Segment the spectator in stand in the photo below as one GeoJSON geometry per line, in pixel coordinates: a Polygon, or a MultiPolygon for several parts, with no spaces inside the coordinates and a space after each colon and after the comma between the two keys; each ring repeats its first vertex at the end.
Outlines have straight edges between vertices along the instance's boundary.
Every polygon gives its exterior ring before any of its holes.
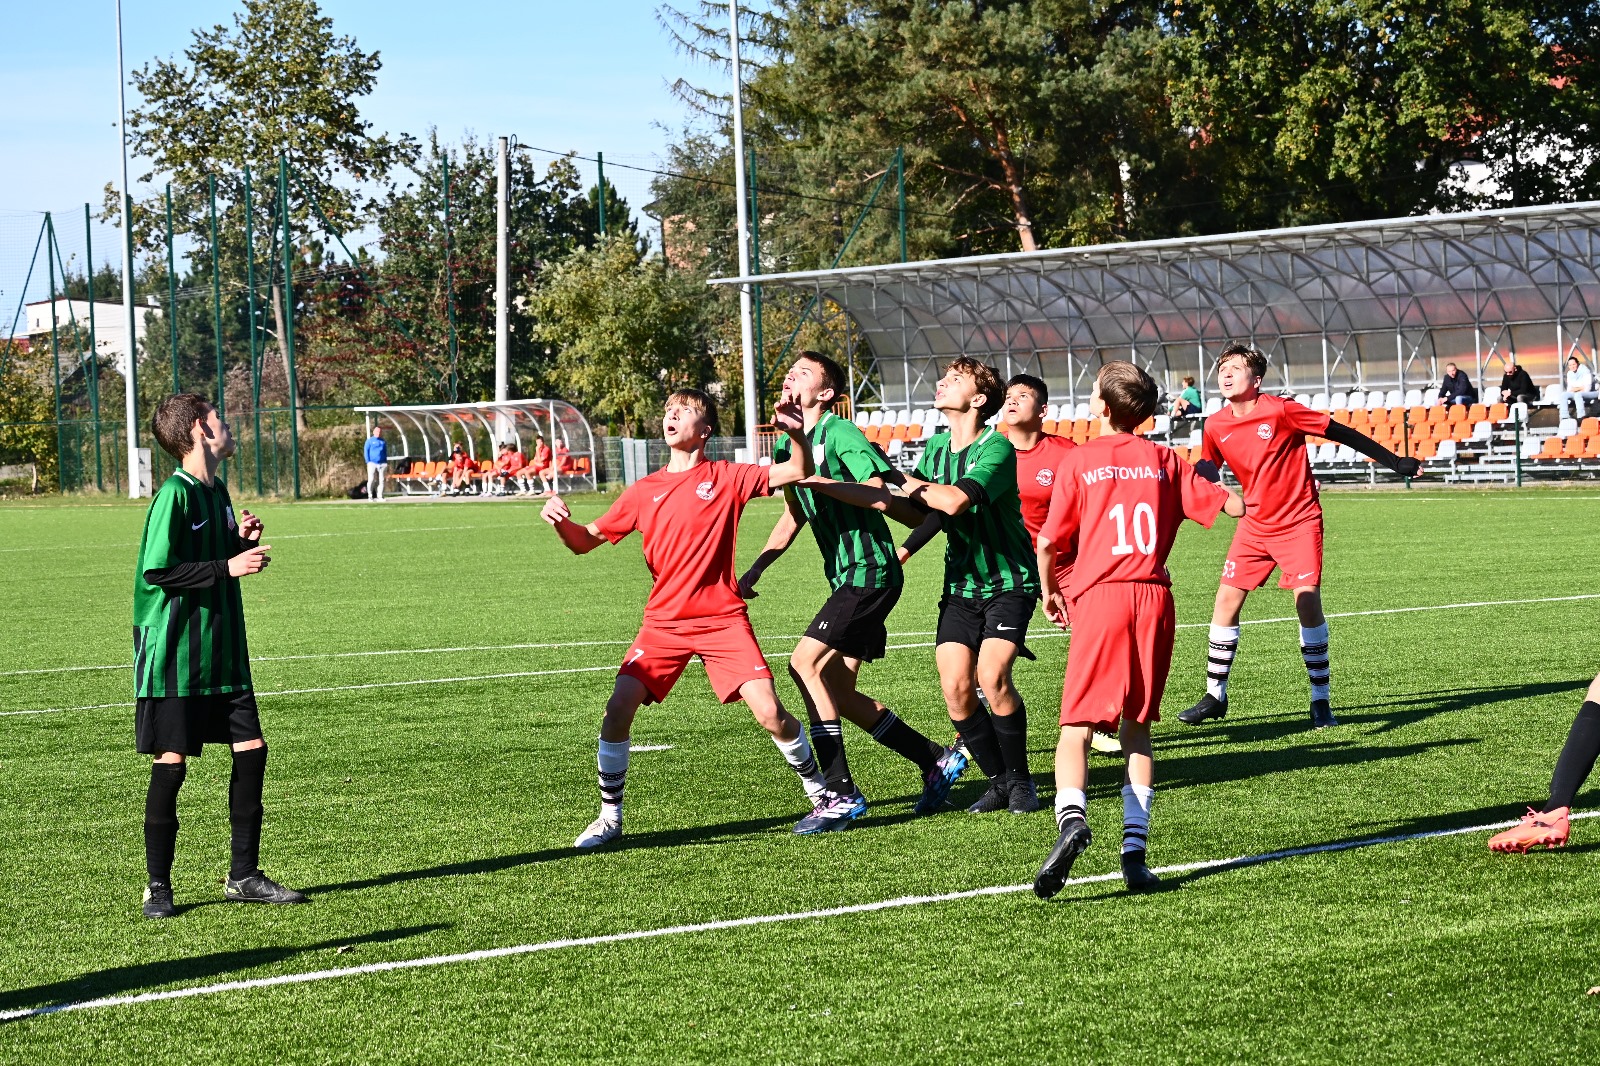
{"type": "Polygon", "coordinates": [[[445,474],[449,479],[448,490],[450,494],[461,494],[463,487],[470,487],[472,475],[476,468],[476,463],[464,450],[461,444],[455,444],[452,450],[452,454],[446,465],[445,474]]]}
{"type": "Polygon", "coordinates": [[[534,495],[548,495],[552,489],[551,473],[552,469],[552,454],[549,446],[543,438],[538,439],[531,465],[532,475],[541,481],[541,490],[534,495]]]}
{"type": "Polygon", "coordinates": [[[1564,388],[1559,400],[1563,418],[1582,419],[1586,414],[1586,401],[1600,398],[1600,392],[1596,391],[1595,376],[1589,368],[1581,363],[1577,357],[1568,357],[1564,388]]]}
{"type": "Polygon", "coordinates": [[[1196,385],[1195,377],[1187,375],[1182,378],[1184,387],[1173,403],[1171,414],[1172,419],[1185,418],[1196,418],[1201,416],[1203,406],[1201,397],[1196,385]]]}
{"type": "Polygon", "coordinates": [[[513,442],[503,442],[499,447],[494,469],[493,487],[496,494],[506,495],[508,485],[516,481],[520,472],[525,464],[524,458],[513,442]]]}
{"type": "Polygon", "coordinates": [[[1513,360],[1508,365],[1500,386],[1501,401],[1509,404],[1521,402],[1531,404],[1536,403],[1540,397],[1538,391],[1527,371],[1513,360]]]}
{"type": "Polygon", "coordinates": [[[366,440],[364,447],[364,455],[367,471],[367,494],[369,500],[382,500],[387,471],[387,445],[382,435],[383,431],[380,425],[373,427],[371,436],[366,440]]]}
{"type": "Polygon", "coordinates": [[[1461,371],[1453,361],[1446,364],[1446,370],[1438,394],[1441,401],[1447,405],[1464,405],[1469,406],[1477,402],[1477,392],[1468,375],[1461,371]]]}

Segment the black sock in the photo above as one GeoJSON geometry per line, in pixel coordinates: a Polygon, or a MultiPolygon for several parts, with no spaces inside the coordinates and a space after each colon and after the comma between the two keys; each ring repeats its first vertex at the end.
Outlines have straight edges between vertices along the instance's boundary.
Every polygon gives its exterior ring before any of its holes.
{"type": "Polygon", "coordinates": [[[1544,810],[1550,811],[1563,807],[1571,807],[1577,792],[1583,785],[1593,768],[1600,751],[1600,704],[1586,700],[1582,706],[1570,729],[1569,734],[1557,760],[1550,789],[1550,798],[1544,810]]]}
{"type": "Polygon", "coordinates": [[[830,722],[819,722],[812,724],[810,732],[813,754],[830,790],[843,795],[852,795],[857,791],[850,774],[842,738],[842,724],[837,720],[830,722]]]}
{"type": "Polygon", "coordinates": [[[1006,770],[1020,780],[1031,778],[1028,766],[1026,710],[1019,700],[1018,710],[1010,715],[993,714],[993,728],[1006,770]]]}
{"type": "Polygon", "coordinates": [[[997,741],[990,714],[979,705],[967,719],[959,721],[952,718],[952,722],[981,771],[992,780],[1002,779],[1006,771],[1006,765],[997,741]]]}
{"type": "Polygon", "coordinates": [[[229,790],[229,809],[232,832],[230,878],[236,881],[256,873],[259,868],[259,850],[263,813],[262,799],[267,748],[263,747],[234,752],[229,790]]]}
{"type": "Polygon", "coordinates": [[[148,880],[170,885],[179,822],[177,815],[177,796],[186,775],[186,763],[165,763],[157,762],[152,764],[150,781],[147,790],[144,831],[148,880]]]}
{"type": "Polygon", "coordinates": [[[870,731],[873,738],[881,744],[917,765],[925,775],[944,754],[945,749],[902,721],[890,710],[884,709],[877,723],[870,731]]]}

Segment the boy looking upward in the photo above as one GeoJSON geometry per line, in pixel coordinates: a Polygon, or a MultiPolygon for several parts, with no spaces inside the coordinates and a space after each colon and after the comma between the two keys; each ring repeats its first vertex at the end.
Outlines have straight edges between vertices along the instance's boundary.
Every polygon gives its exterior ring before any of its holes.
{"type": "Polygon", "coordinates": [[[904,479],[904,497],[881,488],[811,479],[805,483],[848,503],[883,510],[910,525],[928,510],[940,512],[946,537],[945,582],[936,635],[936,657],[948,713],[969,752],[990,780],[990,789],[968,810],[975,814],[1008,809],[1015,814],[1035,811],[1040,806],[1027,764],[1026,709],[1010,677],[1039,593],[1033,549],[1021,516],[1015,451],[1005,437],[984,423],[999,408],[1005,392],[994,369],[965,355],[952,361],[936,387],[934,406],[945,413],[951,429],[932,436],[913,475],[904,479]],[[977,698],[980,685],[989,702],[986,710],[977,698]]]}
{"type": "Polygon", "coordinates": [[[814,804],[827,790],[802,728],[779,702],[768,666],[756,640],[733,575],[737,523],[748,501],[799,481],[814,469],[799,407],[784,396],[773,419],[795,444],[789,461],[765,466],[707,460],[704,449],[718,426],[713,400],[699,389],[677,389],[667,399],[662,431],[670,450],[668,466],[631,484],[599,519],[584,526],[574,522],[562,497],[551,496],[541,513],[572,552],[582,555],[605,543],[617,543],[636,530],[641,533],[645,560],[654,579],[640,632],[625,656],[602,719],[597,754],[601,813],[575,841],[576,848],[592,848],[614,841],[622,835],[622,808],[632,724],[640,705],[664,701],[694,655],[702,660],[717,698],[725,704],[743,700],[800,778],[814,804]]]}
{"type": "Polygon", "coordinates": [[[151,423],[157,444],[181,464],[153,497],[144,528],[134,584],[134,648],[136,696],[136,750],[154,757],[146,800],[144,833],[148,881],[142,909],[147,918],[174,916],[171,873],[178,830],[177,795],[186,775],[186,758],[200,756],[206,743],[231,744],[232,770],[228,794],[233,856],[223,892],[228,901],[282,904],[304,902],[307,897],[268,878],[259,867],[264,772],[267,756],[251,679],[239,579],[266,569],[270,546],[260,544],[263,522],[246,510],[235,517],[226,485],[215,477],[219,464],[236,451],[231,431],[214,406],[196,394],[176,394],[161,401],[151,423]]]}
{"type": "Polygon", "coordinates": [[[1267,369],[1267,358],[1251,345],[1235,342],[1224,348],[1217,365],[1219,390],[1226,403],[1203,427],[1203,459],[1196,467],[1208,478],[1218,477],[1217,468],[1225,461],[1239,481],[1250,513],[1237,527],[1223,570],[1210,628],[1207,691],[1196,704],[1176,716],[1185,724],[1194,725],[1227,715],[1227,683],[1239,641],[1241,611],[1250,590],[1264,586],[1275,568],[1281,569],[1280,588],[1293,591],[1300,626],[1299,641],[1311,688],[1310,720],[1314,729],[1338,725],[1331,709],[1331,678],[1328,628],[1319,591],[1323,562],[1323,515],[1305,447],[1307,436],[1318,436],[1352,447],[1405,477],[1416,477],[1420,465],[1415,458],[1397,456],[1370,438],[1292,400],[1263,393],[1260,388],[1267,369]]]}
{"type": "Polygon", "coordinates": [[[1093,730],[1119,727],[1126,762],[1122,872],[1130,891],[1148,891],[1160,883],[1145,862],[1153,784],[1151,724],[1158,719],[1175,637],[1174,606],[1165,564],[1181,522],[1187,517],[1209,528],[1220,510],[1241,517],[1246,507],[1236,494],[1204,480],[1171,449],[1139,438],[1131,432],[1156,410],[1160,395],[1154,380],[1131,363],[1116,361],[1102,366],[1090,401],[1092,413],[1102,421],[1102,434],[1072,452],[1062,466],[1047,519],[1038,539],[1038,567],[1043,578],[1046,615],[1065,629],[1069,605],[1074,620],[1063,691],[1056,762],[1058,839],[1034,880],[1035,894],[1048,899],[1061,890],[1075,860],[1092,840],[1086,820],[1088,754],[1093,730]],[[1059,557],[1073,550],[1076,558],[1064,590],[1057,582],[1059,557]]]}
{"type": "MultiPolygon", "coordinates": [[[[881,703],[857,691],[861,664],[884,657],[887,636],[886,621],[903,590],[903,575],[883,513],[854,507],[812,489],[790,486],[784,489],[786,507],[759,558],[739,582],[740,595],[752,599],[763,572],[791,546],[801,527],[809,524],[821,552],[823,569],[832,591],[790,658],[790,672],[805,700],[811,724],[812,747],[828,783],[829,795],[795,827],[796,834],[841,829],[866,811],[866,802],[849,771],[840,721],[843,716],[919,768],[923,791],[915,809],[919,814],[936,811],[968,762],[958,751],[938,745],[905,723],[881,703]]],[[[819,477],[880,488],[893,469],[851,421],[830,410],[845,385],[845,373],[838,363],[819,352],[801,351],[784,382],[784,390],[803,410],[806,446],[811,448],[819,477]]],[[[791,451],[787,438],[774,447],[773,463],[787,462],[791,451]]]]}

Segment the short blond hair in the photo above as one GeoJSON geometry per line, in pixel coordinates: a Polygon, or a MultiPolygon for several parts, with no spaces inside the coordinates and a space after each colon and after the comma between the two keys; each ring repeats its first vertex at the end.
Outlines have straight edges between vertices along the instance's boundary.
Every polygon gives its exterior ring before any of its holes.
{"type": "Polygon", "coordinates": [[[710,428],[712,437],[718,435],[719,428],[717,411],[714,401],[705,391],[696,388],[684,387],[673,390],[666,399],[666,406],[680,405],[693,410],[706,421],[710,428]]]}

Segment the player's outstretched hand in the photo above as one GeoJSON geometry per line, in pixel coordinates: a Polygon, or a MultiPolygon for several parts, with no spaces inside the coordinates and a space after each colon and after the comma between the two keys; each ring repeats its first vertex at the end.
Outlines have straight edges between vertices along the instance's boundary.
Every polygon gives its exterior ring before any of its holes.
{"type": "Polygon", "coordinates": [[[801,487],[812,486],[819,486],[839,483],[835,480],[818,474],[814,474],[796,482],[796,485],[801,487]]]}
{"type": "Polygon", "coordinates": [[[1064,596],[1057,590],[1047,597],[1044,602],[1044,609],[1047,619],[1064,631],[1069,628],[1066,605],[1064,596]]]}
{"type": "Polygon", "coordinates": [[[1406,478],[1415,478],[1420,474],[1421,464],[1419,460],[1413,457],[1401,457],[1396,465],[1397,473],[1406,478]]]}
{"type": "Polygon", "coordinates": [[[241,538],[247,541],[258,543],[262,535],[264,527],[260,518],[247,510],[243,510],[240,514],[238,531],[241,538]]]}
{"type": "Polygon", "coordinates": [[[542,518],[548,523],[554,526],[565,520],[570,520],[570,510],[562,498],[558,496],[551,496],[544,505],[541,511],[542,518]]]}
{"type": "Polygon", "coordinates": [[[737,590],[741,598],[745,600],[751,600],[758,597],[758,593],[755,587],[759,574],[753,569],[746,572],[738,581],[737,590]]]}
{"type": "Polygon", "coordinates": [[[1221,476],[1215,464],[1209,460],[1203,459],[1193,464],[1197,474],[1204,479],[1214,483],[1221,483],[1221,476]]]}
{"type": "Polygon", "coordinates": [[[775,406],[774,413],[774,425],[781,431],[785,433],[801,432],[804,428],[804,417],[800,405],[785,394],[775,406]]]}
{"type": "Polygon", "coordinates": [[[257,545],[229,559],[228,566],[230,576],[237,578],[254,574],[264,570],[270,561],[270,557],[266,554],[270,549],[270,545],[257,545]]]}

